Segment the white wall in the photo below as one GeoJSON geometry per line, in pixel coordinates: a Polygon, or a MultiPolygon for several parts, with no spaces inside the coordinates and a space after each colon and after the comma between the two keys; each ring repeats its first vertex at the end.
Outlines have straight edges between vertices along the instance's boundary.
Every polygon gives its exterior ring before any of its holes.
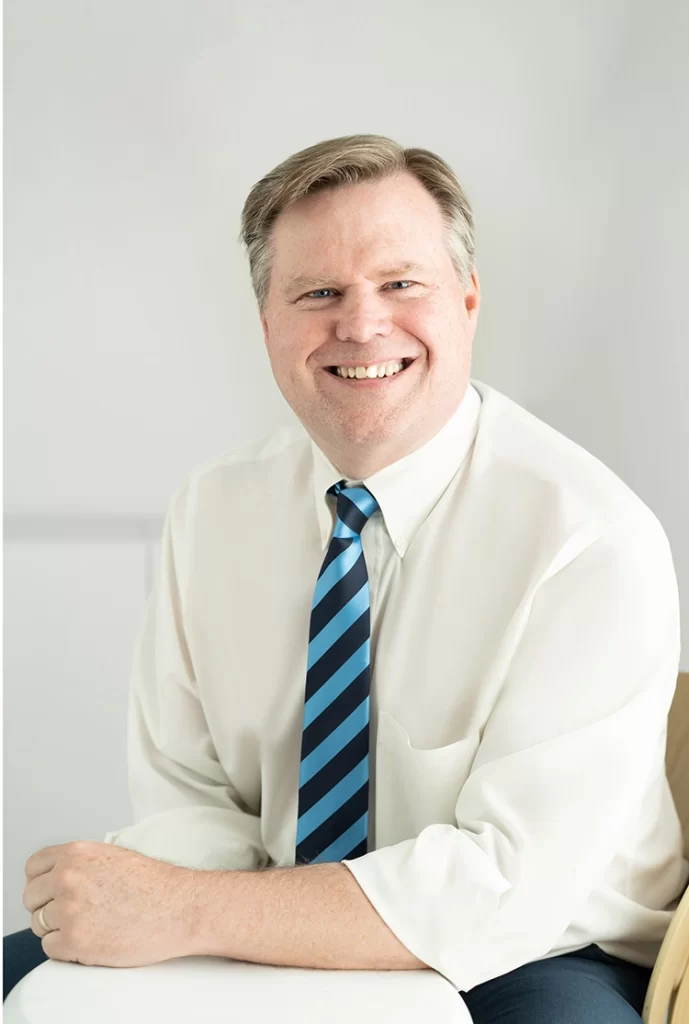
{"type": "Polygon", "coordinates": [[[473,372],[591,450],[628,482],[661,518],[673,547],[684,605],[684,669],[689,668],[689,447],[686,243],[689,232],[686,38],[689,7],[669,0],[648,4],[628,0],[575,3],[354,1],[336,8],[309,0],[240,4],[231,0],[129,0],[89,4],[78,0],[6,0],[5,627],[6,774],[5,835],[5,932],[29,925],[20,901],[25,858],[38,847],[79,837],[96,838],[128,822],[123,728],[130,666],[157,537],[168,500],[193,466],[292,418],[270,374],[238,235],[241,206],[252,183],[288,154],[323,138],[373,131],[440,152],[455,167],[475,207],[483,301],[473,372]]]}

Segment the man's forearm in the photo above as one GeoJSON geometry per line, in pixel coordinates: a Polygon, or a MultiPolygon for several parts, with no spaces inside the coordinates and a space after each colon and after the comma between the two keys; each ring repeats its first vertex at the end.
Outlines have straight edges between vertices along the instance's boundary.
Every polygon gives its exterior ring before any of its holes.
{"type": "Polygon", "coordinates": [[[213,955],[259,963],[310,968],[357,970],[403,970],[428,969],[427,965],[412,955],[382,920],[347,867],[340,863],[330,863],[252,871],[192,871],[188,878],[191,893],[190,944],[188,955],[213,955]]]}

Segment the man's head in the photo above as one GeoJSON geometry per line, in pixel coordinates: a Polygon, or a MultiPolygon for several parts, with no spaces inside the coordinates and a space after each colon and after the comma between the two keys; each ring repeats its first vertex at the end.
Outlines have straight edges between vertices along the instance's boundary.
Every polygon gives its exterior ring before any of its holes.
{"type": "Polygon", "coordinates": [[[479,306],[479,286],[474,264],[473,219],[467,200],[449,165],[425,149],[405,149],[383,136],[360,135],[325,141],[293,155],[258,182],[247,197],[242,216],[242,238],[248,250],[251,273],[269,358],[279,389],[314,440],[346,477],[362,479],[421,447],[441,429],[461,402],[469,382],[472,346],[479,306]],[[404,368],[395,376],[340,377],[334,367],[361,368],[393,364],[401,360],[404,368]]]}

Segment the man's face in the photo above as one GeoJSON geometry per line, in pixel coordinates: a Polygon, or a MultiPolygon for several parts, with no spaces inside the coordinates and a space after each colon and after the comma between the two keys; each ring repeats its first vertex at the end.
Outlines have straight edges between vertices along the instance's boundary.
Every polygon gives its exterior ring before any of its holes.
{"type": "Polygon", "coordinates": [[[460,404],[470,377],[471,351],[479,307],[478,280],[475,273],[467,290],[461,287],[447,250],[443,217],[433,198],[412,175],[406,174],[306,196],[280,214],[274,225],[272,237],[274,256],[269,293],[261,321],[271,366],[281,392],[311,436],[340,471],[353,478],[365,477],[419,448],[439,431],[460,404]],[[386,366],[404,360],[405,369],[393,376],[341,377],[332,368],[386,366]]]}

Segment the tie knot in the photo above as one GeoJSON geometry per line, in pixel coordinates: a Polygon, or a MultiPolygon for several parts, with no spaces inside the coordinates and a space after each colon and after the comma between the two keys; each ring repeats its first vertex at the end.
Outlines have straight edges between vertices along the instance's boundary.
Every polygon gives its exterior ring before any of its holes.
{"type": "Polygon", "coordinates": [[[351,537],[355,535],[360,535],[368,520],[379,507],[378,503],[370,491],[363,485],[344,487],[344,481],[340,481],[328,489],[328,493],[335,495],[337,499],[337,521],[334,532],[334,536],[343,537],[351,537]]]}

